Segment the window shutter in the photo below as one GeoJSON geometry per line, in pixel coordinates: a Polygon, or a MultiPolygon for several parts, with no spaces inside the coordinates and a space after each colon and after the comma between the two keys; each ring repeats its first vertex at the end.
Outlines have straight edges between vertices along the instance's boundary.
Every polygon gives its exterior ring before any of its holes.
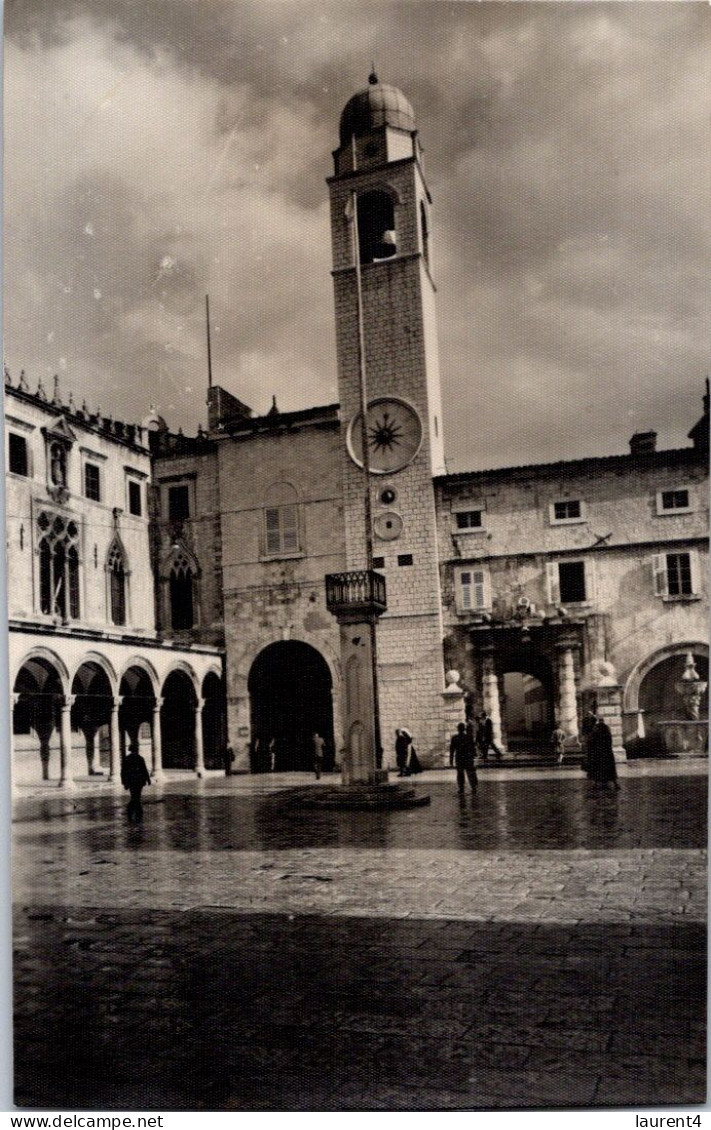
{"type": "Polygon", "coordinates": [[[279,508],[266,508],[265,520],[266,530],[266,553],[271,554],[279,553],[280,548],[279,523],[279,508]]]}
{"type": "Polygon", "coordinates": [[[653,556],[654,595],[661,596],[668,594],[667,559],[665,554],[658,554],[653,556]]]}
{"type": "Polygon", "coordinates": [[[547,562],[547,575],[548,597],[549,603],[555,606],[560,605],[560,590],[558,562],[547,562]]]}
{"type": "Polygon", "coordinates": [[[696,550],[689,550],[691,586],[691,593],[694,595],[700,595],[701,589],[701,582],[698,555],[696,550]]]}
{"type": "Polygon", "coordinates": [[[461,571],[458,575],[459,604],[462,610],[469,610],[472,606],[472,575],[470,571],[461,571]]]}
{"type": "Polygon", "coordinates": [[[594,602],[597,594],[596,585],[596,569],[595,562],[589,558],[584,561],[585,583],[585,600],[588,602],[594,602]]]}
{"type": "Polygon", "coordinates": [[[479,610],[485,607],[485,577],[483,571],[478,570],[472,573],[472,604],[475,609],[479,610]]]}
{"type": "Polygon", "coordinates": [[[297,512],[295,506],[285,506],[281,508],[283,550],[289,552],[293,552],[298,550],[298,531],[297,512]]]}
{"type": "Polygon", "coordinates": [[[483,573],[482,594],[483,599],[482,608],[489,609],[492,607],[491,582],[489,570],[485,570],[483,573]]]}

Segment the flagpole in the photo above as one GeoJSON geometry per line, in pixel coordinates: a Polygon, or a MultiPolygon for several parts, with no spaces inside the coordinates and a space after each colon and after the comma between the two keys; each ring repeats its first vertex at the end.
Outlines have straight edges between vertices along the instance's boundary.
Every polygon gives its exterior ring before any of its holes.
{"type": "Polygon", "coordinates": [[[206,311],[207,346],[208,378],[208,389],[212,389],[212,375],[211,352],[210,323],[209,300],[209,296],[205,295],[206,311]]]}
{"type": "MultiPolygon", "coordinates": [[[[367,381],[363,316],[362,285],[358,223],[357,189],[351,188],[351,221],[353,229],[353,248],[355,265],[358,336],[358,362],[360,405],[360,423],[364,488],[365,543],[366,570],[373,572],[372,504],[370,486],[370,461],[367,425],[367,381]]],[[[376,769],[382,768],[382,748],[379,705],[375,617],[370,623],[374,732],[376,769]]],[[[356,169],[355,135],[352,136],[353,170],[356,169]]]]}

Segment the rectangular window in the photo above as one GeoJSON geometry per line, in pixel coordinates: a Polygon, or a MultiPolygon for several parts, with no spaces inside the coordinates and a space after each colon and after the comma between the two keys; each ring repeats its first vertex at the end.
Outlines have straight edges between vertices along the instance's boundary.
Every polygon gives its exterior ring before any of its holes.
{"type": "Polygon", "coordinates": [[[29,473],[28,462],[28,454],[27,441],[24,437],[12,432],[9,435],[9,470],[11,473],[27,477],[29,473]]]}
{"type": "Polygon", "coordinates": [[[190,490],[188,485],[169,486],[168,493],[168,516],[170,520],[178,520],[190,518],[190,490]]]}
{"type": "Polygon", "coordinates": [[[385,560],[383,556],[373,557],[373,569],[379,570],[380,569],[384,569],[385,565],[385,560]]]}
{"type": "Polygon", "coordinates": [[[585,602],[587,598],[585,578],[585,564],[581,561],[563,562],[558,563],[560,600],[562,604],[585,602]]]}
{"type": "Polygon", "coordinates": [[[691,595],[693,591],[692,584],[690,555],[687,553],[667,554],[668,595],[672,596],[691,595]]]}
{"type": "Polygon", "coordinates": [[[687,552],[659,554],[653,558],[654,585],[655,595],[672,598],[699,597],[700,589],[699,571],[696,552],[692,550],[687,552]]]}
{"type": "Polygon", "coordinates": [[[299,551],[298,534],[298,519],[297,508],[294,504],[275,507],[267,507],[265,511],[266,549],[267,555],[277,555],[281,553],[295,553],[299,551]]]}
{"type": "Polygon", "coordinates": [[[482,610],[488,607],[488,576],[484,569],[459,570],[457,578],[457,604],[461,611],[473,611],[482,610]]]}
{"type": "Polygon", "coordinates": [[[673,489],[660,491],[657,496],[657,514],[680,513],[685,513],[691,511],[690,498],[690,492],[688,488],[677,488],[673,489]]]}
{"type": "Polygon", "coordinates": [[[455,514],[456,526],[457,530],[482,529],[482,510],[472,510],[470,511],[457,511],[455,514]]]}
{"type": "Polygon", "coordinates": [[[413,554],[402,554],[398,555],[397,562],[398,566],[404,567],[413,565],[413,554]]]}
{"type": "Polygon", "coordinates": [[[84,493],[86,498],[96,501],[100,501],[101,496],[100,485],[100,469],[96,464],[86,463],[84,467],[84,493]]]}
{"type": "Polygon", "coordinates": [[[585,520],[585,510],[584,503],[579,499],[570,499],[566,500],[561,500],[550,504],[549,511],[549,515],[551,524],[557,524],[578,523],[585,520]]]}
{"type": "Polygon", "coordinates": [[[130,515],[141,516],[142,510],[141,483],[128,479],[128,507],[130,515]]]}

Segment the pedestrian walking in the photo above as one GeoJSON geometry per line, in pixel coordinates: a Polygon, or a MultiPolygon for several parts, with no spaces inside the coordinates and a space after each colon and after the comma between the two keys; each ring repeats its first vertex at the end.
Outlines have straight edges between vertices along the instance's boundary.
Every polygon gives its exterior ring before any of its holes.
{"type": "Polygon", "coordinates": [[[323,770],[325,743],[324,739],[318,732],[314,731],[312,735],[313,749],[313,766],[316,778],[319,779],[323,770]]]}
{"type": "Polygon", "coordinates": [[[557,764],[563,764],[565,751],[565,740],[566,736],[564,731],[558,725],[552,732],[550,740],[552,752],[557,764]]]}
{"type": "Polygon", "coordinates": [[[126,810],[129,823],[141,824],[143,817],[143,810],[141,800],[141,794],[144,787],[152,782],[144,759],[138,752],[137,746],[132,745],[123,761],[121,769],[121,782],[130,795],[130,800],[126,810]]]}
{"type": "Polygon", "coordinates": [[[620,787],[618,781],[613,749],[612,734],[606,723],[600,718],[596,716],[596,722],[589,734],[587,741],[587,774],[589,779],[599,785],[606,787],[611,782],[617,791],[620,787]]]}
{"type": "Polygon", "coordinates": [[[476,792],[478,782],[475,764],[475,748],[464,722],[459,722],[457,732],[451,737],[450,746],[450,766],[456,767],[458,792],[463,795],[465,788],[465,777],[469,782],[472,792],[476,792]]]}
{"type": "Polygon", "coordinates": [[[489,748],[493,750],[497,760],[501,760],[502,754],[500,749],[496,744],[494,740],[493,722],[488,713],[484,711],[479,715],[479,724],[477,732],[477,743],[482,760],[487,760],[489,748]]]}
{"type": "Polygon", "coordinates": [[[409,758],[407,767],[409,775],[415,775],[421,773],[423,770],[416,750],[413,743],[411,744],[409,758]]]}
{"type": "Polygon", "coordinates": [[[232,768],[235,758],[233,750],[230,744],[228,742],[223,751],[223,764],[225,776],[229,776],[232,775],[232,768]]]}
{"type": "Polygon", "coordinates": [[[412,737],[409,731],[404,728],[396,729],[395,753],[398,776],[408,776],[408,764],[412,737]]]}

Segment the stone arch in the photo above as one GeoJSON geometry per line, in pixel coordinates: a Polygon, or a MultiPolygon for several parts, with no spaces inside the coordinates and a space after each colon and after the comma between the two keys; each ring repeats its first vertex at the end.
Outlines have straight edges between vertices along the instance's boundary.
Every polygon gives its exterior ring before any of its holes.
{"type": "Polygon", "coordinates": [[[180,672],[188,677],[191,683],[196,699],[200,697],[200,684],[201,682],[192,666],[185,661],[179,660],[172,664],[163,676],[161,683],[161,688],[164,687],[167,680],[174,672],[180,672]]]}
{"type": "Polygon", "coordinates": [[[196,769],[196,727],[195,723],[199,694],[199,686],[194,671],[187,663],[180,662],[173,665],[164,678],[161,689],[162,706],[160,712],[163,764],[165,769],[196,769]]]}
{"type": "Polygon", "coordinates": [[[709,645],[698,641],[684,641],[666,645],[649,654],[634,667],[629,675],[625,686],[624,697],[624,711],[629,714],[639,710],[639,693],[643,680],[655,666],[667,659],[677,656],[681,656],[690,651],[694,654],[709,657],[709,645]]]}
{"type": "Polygon", "coordinates": [[[110,661],[104,655],[99,652],[91,650],[80,657],[72,669],[71,678],[73,683],[81,667],[87,664],[93,663],[104,671],[110,683],[111,690],[114,695],[118,693],[118,681],[115,669],[110,661]]]}
{"type": "Polygon", "coordinates": [[[41,646],[36,646],[22,656],[12,673],[12,682],[14,686],[21,669],[33,659],[42,660],[56,669],[60,679],[63,693],[68,695],[71,682],[69,670],[57,653],[48,648],[41,646]]]}
{"type": "Polygon", "coordinates": [[[12,719],[13,779],[16,783],[29,784],[57,778],[60,783],[64,778],[59,752],[61,744],[60,731],[61,707],[66,700],[69,676],[65,666],[49,649],[37,647],[26,654],[14,673],[12,685],[12,719]]]}
{"type": "Polygon", "coordinates": [[[203,703],[202,714],[202,731],[205,768],[210,769],[218,769],[224,767],[223,752],[226,745],[224,695],[224,684],[222,673],[213,666],[202,677],[201,694],[203,703]]]}
{"type": "Polygon", "coordinates": [[[252,770],[307,771],[313,767],[313,733],[318,732],[326,741],[325,768],[332,768],[334,760],[333,683],[327,660],[313,644],[304,641],[281,639],[261,648],[250,669],[248,680],[251,716],[252,742],[252,770]]]}
{"type": "Polygon", "coordinates": [[[148,660],[143,657],[138,655],[134,655],[128,660],[124,664],[119,672],[118,682],[119,688],[122,680],[129,670],[133,668],[141,669],[146,675],[151,683],[154,695],[158,697],[161,681],[154,666],[148,660]]]}

